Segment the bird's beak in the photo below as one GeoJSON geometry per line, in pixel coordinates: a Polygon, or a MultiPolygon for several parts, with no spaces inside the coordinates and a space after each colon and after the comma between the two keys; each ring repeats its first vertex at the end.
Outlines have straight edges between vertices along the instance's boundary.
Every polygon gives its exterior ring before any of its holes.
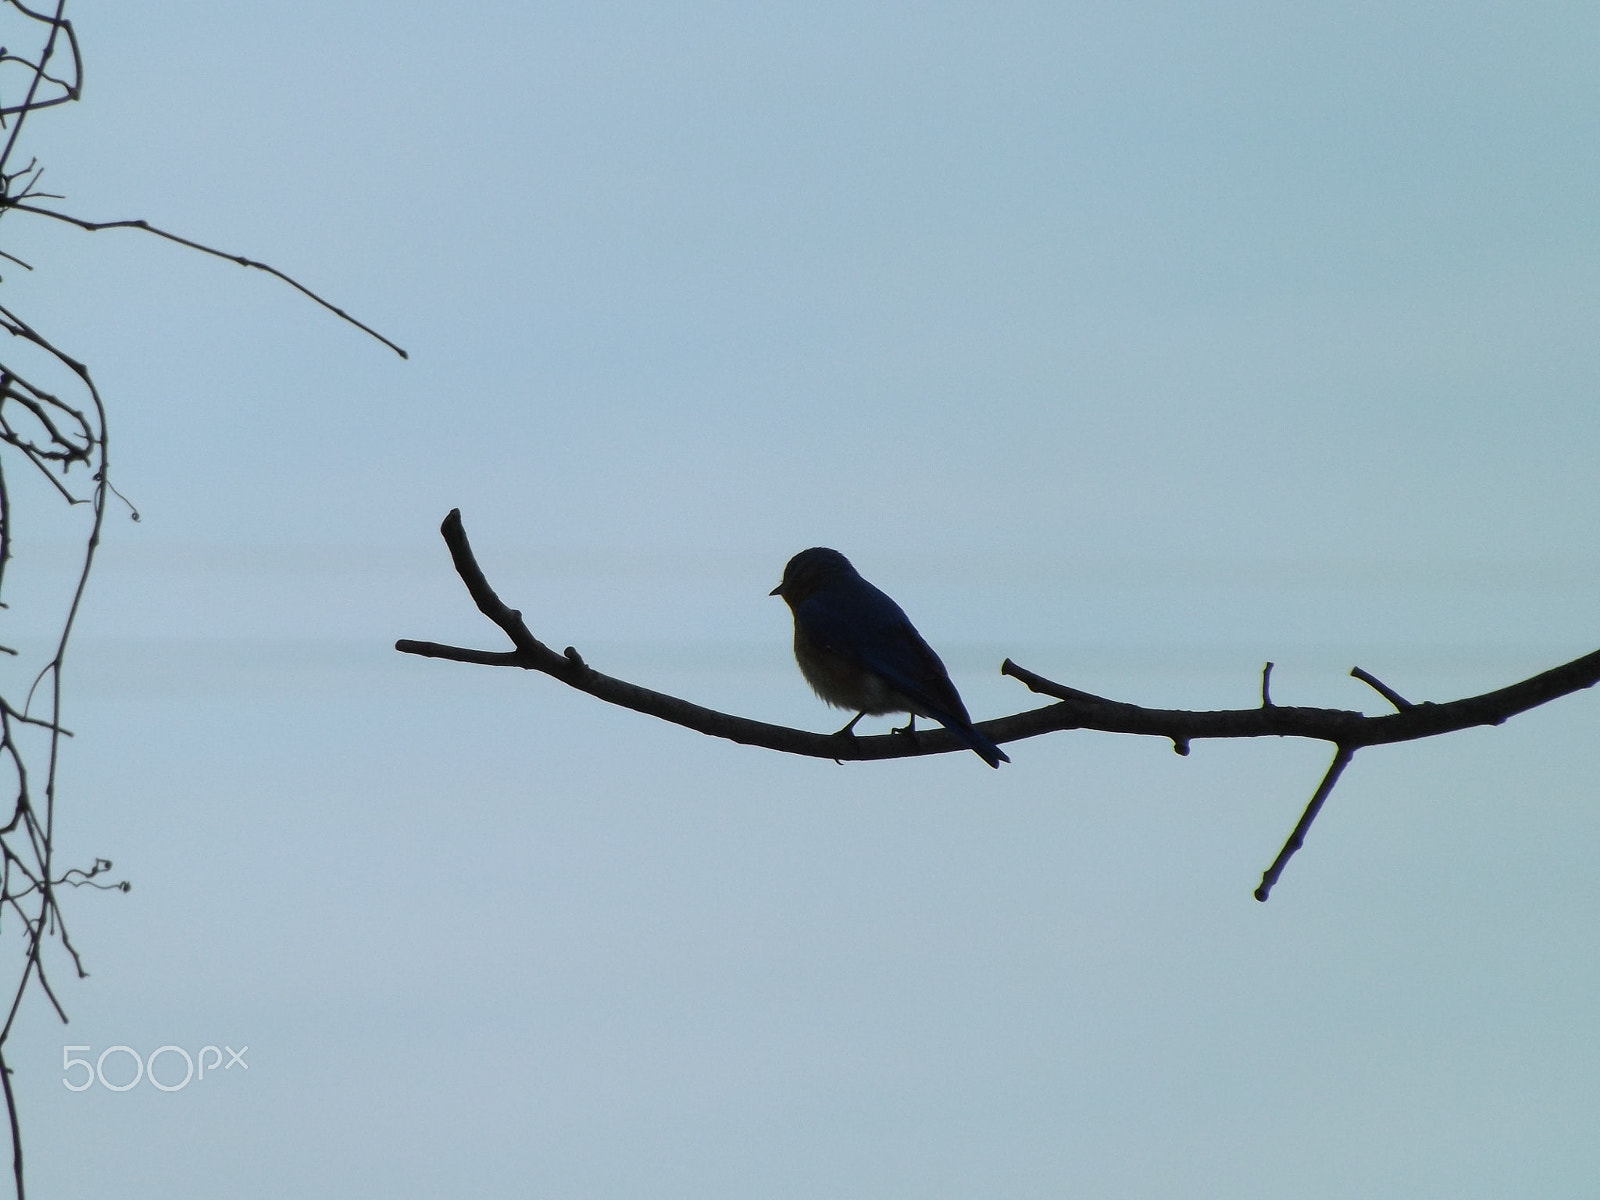
{"type": "Polygon", "coordinates": [[[769,596],[783,596],[783,586],[781,583],[769,592],[769,596]]]}

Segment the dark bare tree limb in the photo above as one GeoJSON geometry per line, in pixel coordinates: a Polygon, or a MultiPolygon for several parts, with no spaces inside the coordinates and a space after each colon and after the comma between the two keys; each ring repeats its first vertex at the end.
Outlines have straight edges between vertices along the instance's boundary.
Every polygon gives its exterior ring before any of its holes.
{"type": "Polygon", "coordinates": [[[1270,867],[1264,872],[1262,880],[1254,893],[1256,900],[1265,902],[1289,860],[1303,845],[1306,834],[1354,753],[1353,749],[1339,744],[1330,766],[1287,841],[1270,867]]]}
{"type": "Polygon", "coordinates": [[[284,282],[317,304],[384,345],[403,359],[409,358],[408,351],[284,272],[266,263],[210,246],[158,227],[143,219],[127,219],[104,221],[91,221],[68,214],[6,198],[0,197],[0,207],[51,218],[89,232],[117,229],[131,229],[145,232],[154,236],[249,269],[259,270],[284,282]]]}
{"type": "MultiPolygon", "coordinates": [[[[12,1147],[12,1176],[17,1200],[25,1198],[24,1158],[17,1098],[5,1052],[27,994],[36,987],[64,1023],[68,1019],[45,968],[45,942],[58,941],[79,976],[87,974],[58,900],[64,886],[127,891],[128,883],[103,880],[112,863],[97,857],[92,868],[61,868],[55,857],[54,822],[62,739],[72,735],[61,723],[64,663],[97,549],[109,497],[126,500],[110,481],[106,410],[88,369],[5,305],[0,305],[0,333],[27,344],[74,375],[61,395],[44,389],[18,373],[7,354],[0,364],[0,586],[4,582],[17,525],[6,468],[14,454],[43,475],[67,505],[88,509],[77,577],[49,655],[19,708],[0,696],[0,771],[14,789],[13,814],[0,829],[0,917],[22,940],[24,952],[8,1006],[0,995],[0,1080],[12,1147]],[[42,758],[43,772],[29,771],[42,758]]],[[[405,350],[273,266],[205,245],[143,221],[91,222],[37,203],[62,199],[38,188],[43,170],[34,159],[18,169],[11,166],[23,125],[34,111],[79,98],[82,85],[82,60],[72,24],[64,18],[65,0],[37,12],[19,0],[0,0],[0,17],[24,17],[21,31],[7,24],[7,46],[0,46],[0,71],[10,81],[19,67],[31,75],[20,104],[12,87],[0,109],[0,219],[14,209],[70,224],[87,231],[128,227],[277,278],[405,357],[405,350]],[[39,35],[38,49],[17,50],[11,35],[19,33],[39,35]]],[[[0,258],[32,270],[24,260],[0,248],[0,258]]],[[[130,519],[139,520],[138,511],[129,503],[130,519]]]]}
{"type": "Polygon", "coordinates": [[[574,647],[558,654],[531,634],[518,611],[504,604],[489,584],[475,558],[457,510],[452,510],[440,527],[458,573],[480,611],[507,634],[515,648],[508,651],[486,651],[405,639],[395,643],[398,652],[481,665],[516,667],[540,671],[596,698],[713,736],[793,754],[836,760],[861,760],[895,758],[968,749],[965,744],[943,729],[865,737],[813,733],[727,714],[603,674],[589,667],[574,647]]]}
{"type": "Polygon", "coordinates": [[[1177,740],[1271,736],[1305,737],[1358,748],[1421,739],[1477,726],[1498,725],[1517,714],[1600,682],[1600,650],[1496,691],[1449,702],[1413,704],[1396,713],[1373,716],[1346,710],[1280,706],[1214,711],[1158,710],[1106,699],[1056,683],[1005,660],[1001,672],[1019,679],[1035,692],[1058,698],[1063,703],[987,724],[991,737],[997,725],[1019,737],[1072,728],[1158,736],[1177,740]]]}
{"type": "Polygon", "coordinates": [[[1415,706],[1391,688],[1363,669],[1358,666],[1351,669],[1350,675],[1366,683],[1392,704],[1399,711],[1405,711],[1415,706]]]}
{"type": "MultiPolygon", "coordinates": [[[[1287,842],[1255,891],[1256,899],[1265,900],[1356,751],[1371,746],[1421,739],[1478,726],[1500,724],[1515,715],[1600,682],[1600,650],[1496,691],[1448,702],[1414,704],[1357,666],[1350,673],[1370,686],[1398,709],[1393,714],[1369,715],[1357,711],[1277,705],[1270,697],[1271,663],[1263,669],[1259,708],[1205,711],[1152,709],[1106,698],[1060,684],[1005,659],[1000,670],[1058,703],[975,724],[999,744],[1064,730],[1083,729],[1166,738],[1184,755],[1193,739],[1286,736],[1326,741],[1335,745],[1335,758],[1287,842]]],[[[519,612],[502,602],[477,563],[457,509],[440,526],[455,566],[477,607],[512,640],[512,650],[490,651],[405,639],[395,643],[399,652],[472,664],[538,670],[596,698],[713,736],[787,753],[838,760],[877,760],[962,751],[966,744],[942,729],[866,737],[814,733],[722,713],[594,671],[572,646],[558,654],[532,635],[519,612]]]]}
{"type": "Polygon", "coordinates": [[[1261,708],[1201,712],[1149,709],[1099,697],[1054,682],[1005,660],[1001,670],[1025,683],[1033,691],[1058,698],[1060,704],[989,724],[989,732],[998,742],[1008,739],[994,728],[1017,722],[1027,725],[1026,736],[1058,729],[1078,728],[1169,737],[1181,754],[1187,752],[1190,739],[1271,736],[1295,736],[1331,742],[1336,748],[1334,760],[1285,845],[1253,894],[1265,902],[1290,858],[1303,846],[1306,834],[1354,753],[1363,747],[1422,739],[1477,726],[1501,724],[1512,716],[1600,682],[1600,650],[1496,691],[1449,702],[1413,704],[1363,669],[1350,671],[1395,706],[1396,713],[1372,716],[1354,711],[1277,706],[1271,702],[1268,687],[1271,666],[1263,673],[1261,708]]]}

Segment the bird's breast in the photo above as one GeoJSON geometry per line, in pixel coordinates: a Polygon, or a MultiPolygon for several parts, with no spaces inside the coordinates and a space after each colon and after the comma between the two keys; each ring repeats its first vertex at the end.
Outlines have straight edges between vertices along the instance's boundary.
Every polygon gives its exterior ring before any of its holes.
{"type": "Polygon", "coordinates": [[[809,638],[797,624],[794,640],[795,658],[803,675],[819,697],[833,706],[875,715],[909,711],[905,701],[876,674],[846,656],[818,645],[809,638]]]}

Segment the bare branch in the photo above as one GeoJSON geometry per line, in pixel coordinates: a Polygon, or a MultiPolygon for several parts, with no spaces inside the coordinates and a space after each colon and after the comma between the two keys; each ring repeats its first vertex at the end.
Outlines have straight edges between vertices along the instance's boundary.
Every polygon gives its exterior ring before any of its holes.
{"type": "Polygon", "coordinates": [[[3,1088],[13,1149],[13,1171],[16,1196],[21,1200],[24,1195],[23,1157],[18,1109],[11,1081],[12,1068],[5,1062],[3,1043],[0,1043],[0,1084],[3,1088]]]}
{"type": "MultiPolygon", "coordinates": [[[[1151,709],[1098,696],[1051,680],[1005,659],[1000,670],[1059,702],[976,725],[998,744],[1063,730],[1084,729],[1169,738],[1178,754],[1187,754],[1192,739],[1291,736],[1333,742],[1335,758],[1286,843],[1256,889],[1256,898],[1265,901],[1356,751],[1364,747],[1426,738],[1477,726],[1501,724],[1510,717],[1600,682],[1600,650],[1572,661],[1496,691],[1444,703],[1413,704],[1358,667],[1351,674],[1372,686],[1399,711],[1375,716],[1348,710],[1280,706],[1270,699],[1271,662],[1262,671],[1260,706],[1252,709],[1203,711],[1151,709]]],[[[892,759],[965,750],[966,745],[944,729],[861,738],[846,734],[817,734],[722,713],[603,674],[590,668],[574,647],[558,655],[529,631],[520,612],[507,606],[489,584],[466,537],[459,510],[452,510],[440,527],[455,566],[476,606],[512,640],[512,650],[491,651],[404,639],[395,645],[403,653],[480,665],[538,670],[596,698],[713,736],[787,753],[840,760],[892,759]]]]}
{"type": "Polygon", "coordinates": [[[1394,706],[1397,711],[1405,711],[1415,707],[1412,703],[1390,688],[1365,670],[1358,666],[1351,669],[1350,675],[1368,684],[1394,706]]]}
{"type": "MultiPolygon", "coordinates": [[[[1071,728],[1156,736],[1186,743],[1192,739],[1291,736],[1325,740],[1353,748],[1422,738],[1479,725],[1499,724],[1515,714],[1600,682],[1600,650],[1498,691],[1447,703],[1415,705],[1399,713],[1372,717],[1356,711],[1272,705],[1240,710],[1197,711],[1152,709],[1108,699],[1055,682],[1006,660],[1000,669],[1038,692],[1061,702],[981,723],[978,727],[1001,743],[1071,728]]],[[[848,759],[898,758],[967,748],[956,739],[918,733],[915,748],[894,735],[854,739],[851,750],[833,738],[720,713],[595,672],[571,651],[558,655],[529,631],[520,612],[507,606],[488,583],[466,537],[459,510],[452,510],[440,528],[457,570],[479,610],[505,632],[516,649],[491,651],[410,640],[395,643],[400,652],[482,665],[509,666],[541,671],[595,697],[717,736],[787,752],[848,759]]]]}
{"type": "Polygon", "coordinates": [[[34,74],[22,104],[0,109],[0,115],[17,115],[0,156],[0,174],[9,159],[28,114],[35,110],[76,100],[81,93],[82,63],[77,41],[70,22],[64,19],[65,0],[58,0],[53,16],[32,11],[17,0],[9,0],[10,4],[30,18],[50,26],[50,31],[36,63],[26,59],[18,60],[33,68],[34,74]],[[73,82],[69,84],[48,74],[47,68],[54,53],[58,34],[66,32],[74,63],[73,82]],[[40,84],[48,80],[62,88],[60,94],[46,98],[39,98],[40,84]]]}
{"type": "Polygon", "coordinates": [[[1102,698],[1061,685],[1005,660],[1001,671],[1022,681],[1034,692],[1058,697],[1063,703],[990,723],[1017,736],[1078,728],[1185,739],[1291,736],[1322,740],[1355,748],[1421,739],[1481,725],[1498,725],[1517,714],[1600,682],[1600,651],[1594,652],[1500,690],[1449,702],[1415,704],[1398,713],[1373,716],[1346,710],[1278,706],[1220,711],[1156,710],[1102,698]]]}
{"type": "Polygon", "coordinates": [[[1258,901],[1265,902],[1291,857],[1303,846],[1305,837],[1325,801],[1354,754],[1353,749],[1340,745],[1325,775],[1290,836],[1274,861],[1264,874],[1261,883],[1253,894],[1258,901]]]}
{"type": "MultiPolygon", "coordinates": [[[[485,651],[411,640],[397,641],[395,649],[404,653],[482,665],[507,666],[540,671],[596,698],[716,737],[798,755],[837,760],[872,760],[964,751],[968,746],[943,729],[864,737],[814,733],[726,714],[600,673],[589,667],[573,647],[559,655],[532,635],[519,612],[505,605],[487,582],[475,558],[457,510],[452,510],[440,528],[457,570],[479,610],[504,631],[516,648],[510,651],[485,651]]],[[[991,736],[996,736],[994,722],[976,726],[991,736]]]]}
{"type": "MultiPolygon", "coordinates": [[[[91,868],[60,871],[54,859],[54,814],[62,738],[72,736],[61,724],[63,664],[98,546],[109,494],[127,502],[110,482],[106,412],[90,372],[8,308],[0,304],[0,330],[31,344],[76,376],[68,385],[85,398],[73,402],[31,384],[6,363],[0,363],[0,583],[11,558],[15,516],[6,471],[13,452],[40,471],[67,504],[88,508],[76,580],[51,651],[20,709],[0,696],[0,769],[12,779],[13,816],[0,830],[0,918],[18,922],[25,956],[0,1025],[0,1072],[12,1144],[16,1197],[24,1197],[23,1153],[17,1100],[3,1052],[29,989],[36,983],[63,1022],[68,1018],[46,974],[42,951],[47,940],[59,940],[80,977],[86,973],[57,901],[57,890],[68,886],[127,891],[128,883],[102,880],[112,863],[98,857],[91,868]],[[28,770],[42,758],[42,771],[28,770]],[[78,484],[80,466],[88,481],[78,484]],[[30,712],[37,698],[40,715],[30,712]]],[[[216,249],[141,221],[90,222],[39,204],[63,197],[41,190],[43,169],[34,158],[18,169],[10,166],[24,124],[33,111],[79,98],[82,85],[82,59],[73,27],[64,17],[65,0],[53,0],[47,11],[35,11],[20,0],[0,0],[0,10],[19,13],[37,24],[38,47],[21,52],[0,45],[0,67],[11,80],[18,65],[31,74],[22,102],[0,105],[0,218],[9,210],[30,212],[89,231],[128,227],[280,279],[323,308],[406,357],[406,351],[283,272],[267,264],[216,249]],[[69,51],[72,67],[55,66],[69,51]]],[[[3,249],[0,258],[32,271],[32,265],[3,249]]],[[[139,520],[138,510],[128,503],[131,519],[139,520]]]]}
{"type": "Polygon", "coordinates": [[[26,203],[2,201],[0,207],[49,217],[91,232],[113,229],[135,229],[247,268],[259,270],[278,278],[330,312],[367,334],[392,350],[403,359],[410,358],[406,350],[280,270],[268,264],[215,248],[160,228],[142,219],[132,219],[94,222],[26,203]]]}

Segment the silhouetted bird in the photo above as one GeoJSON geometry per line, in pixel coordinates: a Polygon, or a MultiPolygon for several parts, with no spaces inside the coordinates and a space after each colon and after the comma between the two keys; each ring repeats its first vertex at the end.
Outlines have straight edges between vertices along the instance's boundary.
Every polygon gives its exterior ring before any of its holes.
{"type": "Polygon", "coordinates": [[[938,721],[969,746],[992,767],[1009,760],[996,743],[975,728],[943,664],[892,599],[863,578],[840,552],[819,546],[798,553],[786,565],[781,583],[770,594],[782,597],[792,610],[795,625],[794,654],[802,673],[820,698],[836,707],[857,710],[857,714],[839,733],[849,735],[862,716],[906,712],[910,718],[905,730],[910,732],[918,715],[938,721]]]}

